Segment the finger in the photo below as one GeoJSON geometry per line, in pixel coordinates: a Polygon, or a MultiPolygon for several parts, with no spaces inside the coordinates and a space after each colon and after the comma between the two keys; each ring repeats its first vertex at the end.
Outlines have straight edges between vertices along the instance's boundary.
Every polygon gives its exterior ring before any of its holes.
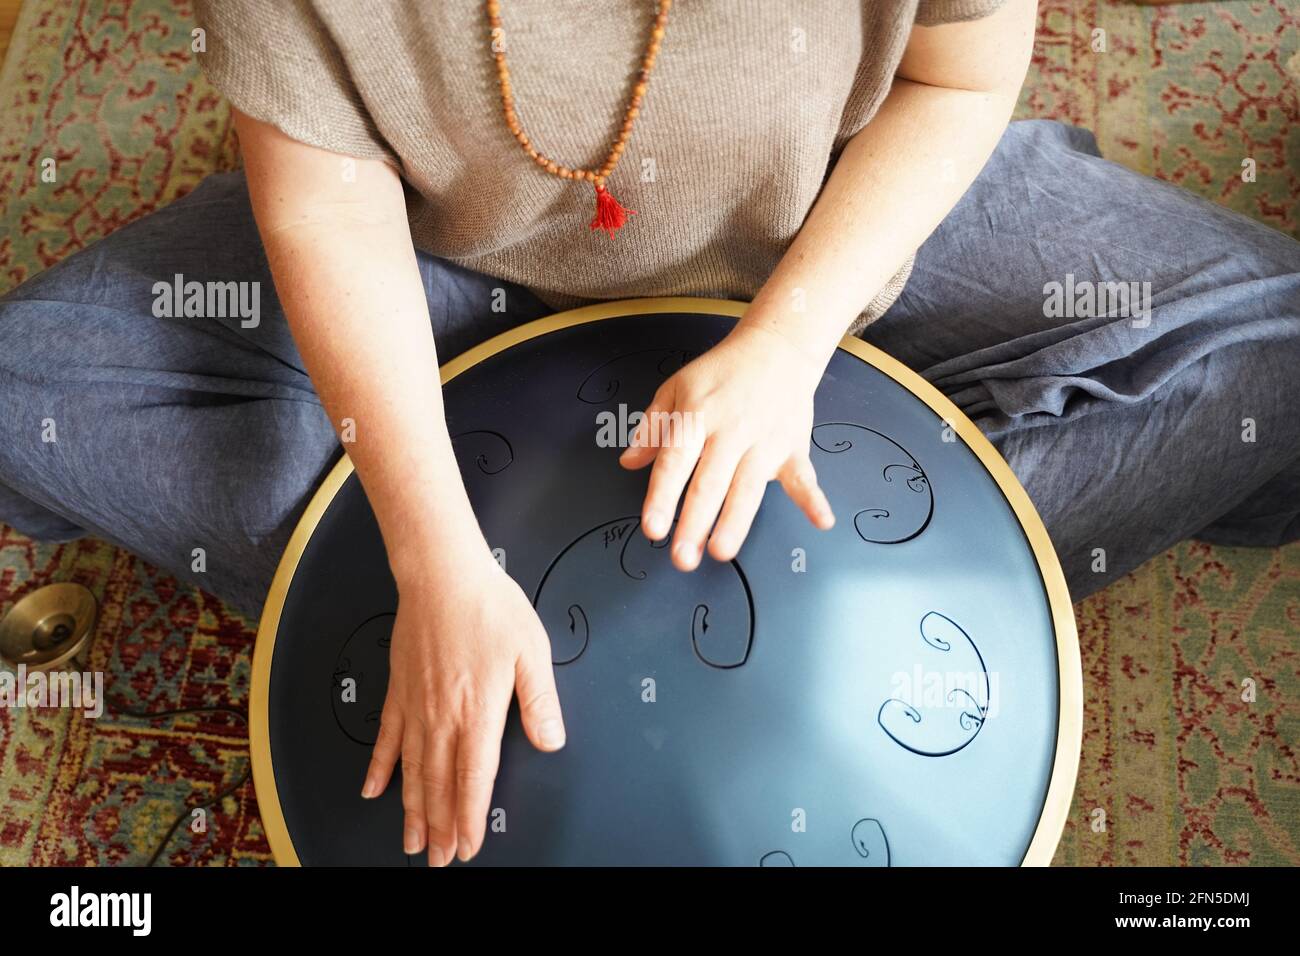
{"type": "Polygon", "coordinates": [[[683,423],[673,425],[671,442],[660,448],[652,469],[642,515],[642,529],[652,541],[662,540],[669,532],[677,505],[701,453],[704,437],[698,434],[699,429],[687,427],[683,423]]]}
{"type": "Polygon", "coordinates": [[[508,688],[495,696],[495,700],[486,706],[481,716],[482,723],[467,729],[458,740],[457,761],[457,854],[460,860],[467,861],[477,853],[483,841],[491,796],[499,764],[501,746],[512,688],[508,688]]]}
{"type": "Polygon", "coordinates": [[[682,571],[693,571],[700,563],[706,538],[725,500],[744,450],[710,440],[695,470],[677,523],[672,550],[672,561],[682,571]]]}
{"type": "Polygon", "coordinates": [[[665,387],[661,388],[645,411],[630,440],[630,445],[620,456],[620,465],[630,470],[637,470],[653,462],[658,454],[663,437],[660,433],[660,423],[673,409],[673,392],[667,382],[665,387]]]}
{"type": "Polygon", "coordinates": [[[720,561],[730,561],[736,557],[748,534],[765,494],[770,474],[759,465],[757,457],[752,453],[743,458],[737,469],[724,505],[709,542],[709,551],[713,558],[720,561]]]}
{"type": "Polygon", "coordinates": [[[423,747],[422,731],[418,724],[408,721],[402,745],[402,796],[404,812],[404,852],[409,855],[418,853],[425,848],[428,831],[428,823],[426,819],[423,780],[424,770],[421,755],[423,747]]]}
{"type": "Polygon", "coordinates": [[[549,641],[543,637],[531,643],[516,663],[516,692],[519,702],[523,729],[535,747],[546,752],[558,750],[565,745],[566,735],[552,666],[549,641]]]}
{"type": "Polygon", "coordinates": [[[834,517],[829,502],[819,486],[814,469],[807,455],[800,454],[791,456],[778,473],[777,477],[786,493],[801,509],[814,525],[824,531],[834,525],[834,517]]]}
{"type": "Polygon", "coordinates": [[[428,821],[429,866],[440,867],[450,863],[455,853],[457,841],[455,807],[457,793],[455,780],[456,734],[444,731],[439,733],[426,728],[424,761],[422,781],[423,785],[426,817],[428,821]]]}
{"type": "Polygon", "coordinates": [[[391,691],[386,698],[381,717],[380,727],[366,775],[362,793],[363,798],[372,799],[382,794],[389,784],[394,769],[401,755],[403,735],[403,722],[400,708],[395,705],[391,691]]]}

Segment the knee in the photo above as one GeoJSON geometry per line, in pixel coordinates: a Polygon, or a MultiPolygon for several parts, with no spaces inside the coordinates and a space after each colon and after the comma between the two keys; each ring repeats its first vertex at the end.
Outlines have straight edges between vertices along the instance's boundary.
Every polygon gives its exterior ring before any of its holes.
{"type": "MultiPolygon", "coordinates": [[[[69,470],[76,444],[64,441],[93,426],[89,413],[97,401],[87,394],[94,388],[90,357],[94,334],[68,328],[69,305],[45,297],[46,292],[24,286],[19,290],[23,295],[10,295],[0,301],[0,407],[5,411],[0,417],[0,482],[23,495],[31,495],[69,470]]],[[[27,528],[17,520],[8,522],[16,527],[27,528]]]]}
{"type": "Polygon", "coordinates": [[[0,396],[0,403],[9,410],[32,390],[55,377],[59,371],[77,363],[70,352],[79,337],[70,333],[67,321],[68,305],[47,296],[54,288],[28,288],[34,283],[27,283],[0,301],[0,396]]]}

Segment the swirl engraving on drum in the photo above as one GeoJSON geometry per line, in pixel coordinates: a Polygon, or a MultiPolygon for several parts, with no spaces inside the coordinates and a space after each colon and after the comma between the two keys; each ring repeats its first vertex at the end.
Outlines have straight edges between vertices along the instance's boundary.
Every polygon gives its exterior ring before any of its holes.
{"type": "Polygon", "coordinates": [[[577,394],[578,399],[589,404],[603,404],[611,401],[618,396],[626,383],[633,382],[638,386],[657,385],[698,356],[698,351],[683,349],[649,349],[624,354],[607,361],[591,372],[580,385],[577,394]]]}
{"type": "Polygon", "coordinates": [[[640,532],[640,519],[634,515],[603,524],[578,537],[554,559],[539,585],[533,602],[551,640],[554,665],[575,663],[595,639],[608,639],[615,635],[629,646],[651,647],[665,634],[689,636],[694,653],[704,663],[719,670],[739,667],[748,660],[753,640],[753,599],[745,576],[738,562],[709,562],[687,576],[675,570],[668,555],[667,540],[652,542],[640,532]]]}
{"type": "Polygon", "coordinates": [[[365,621],[350,635],[340,650],[331,678],[331,702],[333,715],[341,731],[357,744],[372,745],[376,742],[389,675],[389,651],[395,614],[380,614],[365,621]]]}
{"type": "Polygon", "coordinates": [[[881,432],[854,423],[833,422],[816,425],[812,430],[811,439],[815,449],[831,457],[821,462],[813,459],[823,483],[842,492],[832,495],[832,500],[845,500],[858,504],[853,523],[859,536],[868,543],[897,544],[915,538],[925,530],[933,514],[933,494],[928,477],[919,463],[905,448],[881,432]],[[853,470],[850,475],[845,472],[846,465],[853,470]]]}
{"type": "MultiPolygon", "coordinates": [[[[850,834],[853,849],[863,862],[859,866],[880,867],[887,867],[891,866],[889,844],[883,825],[876,818],[862,818],[855,823],[850,834]]],[[[783,850],[774,850],[763,855],[759,861],[759,867],[797,867],[792,855],[783,850]]]]}
{"type": "Polygon", "coordinates": [[[890,851],[887,836],[882,824],[875,818],[864,818],[856,822],[850,834],[853,846],[858,855],[867,861],[867,865],[878,867],[890,867],[890,851]]]}
{"type": "Polygon", "coordinates": [[[586,649],[590,634],[590,629],[586,614],[580,605],[574,604],[568,608],[568,633],[559,640],[552,638],[553,656],[553,664],[558,665],[570,663],[578,658],[586,649]]]}
{"type": "Polygon", "coordinates": [[[937,702],[931,699],[935,694],[926,681],[917,682],[907,700],[894,697],[883,702],[877,714],[878,724],[887,735],[905,749],[922,756],[939,757],[951,755],[963,749],[973,741],[983,727],[989,711],[990,691],[988,672],[978,648],[966,631],[950,618],[936,611],[930,611],[922,617],[919,627],[922,644],[944,655],[943,666],[933,669],[934,676],[947,675],[937,702]],[[972,674],[976,680],[975,693],[965,686],[948,686],[954,676],[964,678],[972,674]]]}
{"type": "Polygon", "coordinates": [[[483,475],[492,476],[499,474],[512,464],[514,460],[513,448],[508,440],[498,432],[490,430],[472,430],[459,433],[450,438],[452,445],[463,472],[465,468],[465,458],[471,459],[483,475]]]}

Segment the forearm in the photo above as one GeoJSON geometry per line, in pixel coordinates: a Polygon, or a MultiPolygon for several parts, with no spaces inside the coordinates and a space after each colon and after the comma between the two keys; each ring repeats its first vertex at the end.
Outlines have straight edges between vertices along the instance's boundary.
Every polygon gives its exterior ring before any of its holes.
{"type": "Polygon", "coordinates": [[[998,12],[980,21],[914,30],[892,88],[875,117],[847,143],[800,232],[755,299],[742,324],[784,334],[822,369],[848,327],[947,215],[970,186],[994,150],[1012,114],[1032,48],[1036,10],[1035,0],[1008,0],[998,12]]]}
{"type": "Polygon", "coordinates": [[[404,223],[400,230],[386,224],[351,223],[286,228],[266,238],[267,252],[290,327],[314,385],[359,474],[377,518],[398,581],[412,573],[431,573],[438,560],[464,561],[466,547],[485,547],[463,487],[445,423],[436,353],[426,302],[404,223]]]}
{"type": "Polygon", "coordinates": [[[804,226],[754,301],[743,324],[781,332],[823,367],[847,328],[961,198],[996,146],[1015,102],[1004,94],[942,89],[902,80],[897,81],[876,117],[847,144],[804,226]]]}
{"type": "Polygon", "coordinates": [[[439,563],[461,567],[470,553],[488,554],[462,483],[445,422],[436,350],[423,288],[409,234],[400,179],[379,162],[357,162],[350,180],[341,178],[343,158],[294,143],[263,124],[239,116],[252,203],[280,301],[314,387],[357,470],[378,521],[399,588],[407,577],[443,574],[439,563]]]}

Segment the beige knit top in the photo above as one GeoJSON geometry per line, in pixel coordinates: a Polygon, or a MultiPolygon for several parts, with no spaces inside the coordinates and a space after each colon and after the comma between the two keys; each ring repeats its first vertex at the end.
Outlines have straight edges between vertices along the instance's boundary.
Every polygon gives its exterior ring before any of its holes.
{"type": "MultiPolygon", "coordinates": [[[[524,285],[557,309],[599,299],[673,294],[752,299],[802,225],[841,147],[873,117],[887,92],[913,26],[977,18],[997,8],[1003,0],[677,0],[633,133],[607,188],[635,214],[615,238],[587,227],[595,208],[592,184],[559,179],[538,168],[519,147],[503,120],[484,2],[472,0],[196,0],[206,50],[197,55],[211,81],[240,110],[307,144],[356,157],[380,158],[397,165],[407,185],[410,226],[416,247],[476,271],[524,285]]],[[[656,9],[652,0],[502,0],[500,6],[517,116],[539,152],[574,168],[599,168],[616,136],[656,9]]],[[[856,327],[879,315],[899,294],[911,262],[868,308],[856,327]]]]}

